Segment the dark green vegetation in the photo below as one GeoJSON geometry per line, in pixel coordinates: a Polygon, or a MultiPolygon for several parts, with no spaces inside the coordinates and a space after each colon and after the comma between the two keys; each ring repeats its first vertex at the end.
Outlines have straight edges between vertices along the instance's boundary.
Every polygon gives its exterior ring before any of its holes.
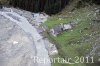
{"type": "Polygon", "coordinates": [[[43,12],[43,11],[49,14],[50,14],[53,13],[51,14],[57,13],[62,10],[62,7],[63,9],[65,5],[68,4],[69,0],[10,0],[10,4],[14,6],[15,7],[19,7],[23,9],[35,12],[43,12]]]}
{"type": "MultiPolygon", "coordinates": [[[[82,56],[87,57],[85,56],[89,55],[93,48],[93,45],[97,43],[97,45],[99,45],[99,41],[95,41],[100,39],[98,38],[100,34],[100,22],[96,22],[92,20],[95,20],[97,16],[100,16],[100,15],[96,14],[98,15],[95,15],[95,8],[98,6],[93,7],[95,6],[90,6],[92,7],[87,7],[78,9],[70,13],[71,12],[65,12],[68,10],[63,10],[65,11],[61,12],[60,16],[59,14],[57,15],[51,16],[46,23],[43,24],[47,26],[48,26],[48,30],[55,26],[55,25],[59,25],[61,23],[69,23],[70,21],[77,22],[79,23],[73,28],[73,29],[66,32],[61,33],[61,34],[56,37],[54,37],[47,32],[44,33],[44,35],[50,39],[50,41],[54,43],[54,45],[55,43],[57,47],[59,52],[58,56],[55,57],[69,58],[70,58],[70,57],[74,59],[75,56],[81,57],[82,56]]],[[[100,64],[99,62],[98,64],[98,59],[97,61],[98,56],[95,56],[98,54],[94,55],[93,54],[95,64],[90,64],[92,63],[88,64],[84,63],[72,64],[73,65],[67,64],[60,64],[56,63],[52,65],[54,66],[99,66],[100,64]]],[[[96,51],[97,54],[100,48],[96,51]]]]}
{"type": "Polygon", "coordinates": [[[99,0],[0,0],[1,1],[3,1],[1,2],[5,5],[9,5],[20,8],[26,10],[34,12],[44,12],[50,14],[50,15],[53,14],[60,13],[58,12],[62,11],[62,9],[66,6],[68,6],[67,9],[68,12],[69,10],[72,11],[76,8],[80,8],[86,6],[88,5],[86,4],[88,4],[92,5],[93,3],[98,4],[100,4],[100,1],[99,0]]]}
{"type": "MultiPolygon", "coordinates": [[[[43,12],[43,11],[49,14],[54,14],[59,12],[67,5],[71,5],[71,3],[75,3],[75,6],[78,2],[79,5],[76,6],[79,6],[87,3],[91,3],[89,4],[93,3],[97,3],[100,1],[98,0],[10,0],[10,4],[14,6],[14,7],[18,7],[23,9],[35,12],[43,12]]],[[[73,7],[74,7],[74,6],[73,5],[73,7]]]]}

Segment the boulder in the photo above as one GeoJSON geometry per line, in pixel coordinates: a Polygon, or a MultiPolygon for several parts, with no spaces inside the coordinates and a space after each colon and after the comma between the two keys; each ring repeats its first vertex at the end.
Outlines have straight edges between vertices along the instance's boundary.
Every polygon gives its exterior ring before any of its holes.
{"type": "Polygon", "coordinates": [[[63,27],[64,32],[66,30],[72,29],[72,26],[69,24],[64,24],[63,27]]]}
{"type": "Polygon", "coordinates": [[[63,29],[61,25],[56,25],[54,28],[50,29],[50,33],[54,36],[55,36],[55,37],[63,31],[63,29]]]}

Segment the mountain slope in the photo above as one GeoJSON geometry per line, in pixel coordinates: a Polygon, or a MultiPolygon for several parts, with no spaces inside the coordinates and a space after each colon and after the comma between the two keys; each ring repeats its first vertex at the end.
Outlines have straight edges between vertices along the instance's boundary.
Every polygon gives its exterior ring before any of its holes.
{"type": "Polygon", "coordinates": [[[89,57],[89,62],[90,61],[92,60],[90,58],[93,57],[95,63],[91,63],[91,62],[87,64],[85,60],[82,64],[78,59],[79,63],[78,64],[76,63],[71,65],[69,64],[61,64],[63,63],[58,64],[54,64],[54,66],[67,66],[65,65],[70,66],[95,66],[93,65],[99,66],[98,60],[99,54],[100,50],[99,52],[100,47],[99,42],[100,44],[99,40],[100,38],[99,34],[100,36],[100,19],[99,21],[100,14],[100,10],[99,6],[91,6],[89,7],[81,8],[76,10],[72,12],[68,12],[67,10],[62,11],[59,16],[59,14],[58,14],[50,17],[46,23],[43,24],[47,26],[48,26],[48,30],[61,23],[65,23],[76,22],[78,23],[73,29],[66,31],[63,32],[56,37],[52,36],[49,32],[48,34],[49,31],[48,31],[43,34],[51,40],[51,42],[55,43],[57,47],[59,52],[59,56],[63,58],[70,58],[74,59],[74,61],[71,62],[74,62],[75,60],[75,58],[77,55],[80,59],[80,57],[84,57],[86,61],[86,59],[85,57],[89,57]]]}

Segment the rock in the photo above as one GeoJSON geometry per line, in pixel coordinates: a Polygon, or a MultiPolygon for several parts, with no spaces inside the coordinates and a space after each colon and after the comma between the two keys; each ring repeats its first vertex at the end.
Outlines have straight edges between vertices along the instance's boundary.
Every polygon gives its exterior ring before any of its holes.
{"type": "Polygon", "coordinates": [[[62,18],[59,18],[59,20],[62,20],[62,18]]]}
{"type": "Polygon", "coordinates": [[[37,64],[32,62],[34,62],[34,61],[33,57],[36,56],[35,43],[34,45],[33,39],[30,35],[26,33],[17,25],[13,22],[12,22],[9,20],[0,15],[0,66],[37,66],[37,64]]]}
{"type": "Polygon", "coordinates": [[[94,12],[99,13],[100,11],[99,9],[94,12]]]}
{"type": "Polygon", "coordinates": [[[63,26],[63,30],[67,30],[72,29],[72,26],[69,24],[64,24],[63,26]]]}
{"type": "Polygon", "coordinates": [[[54,36],[56,37],[57,35],[61,33],[63,29],[61,25],[56,25],[54,28],[50,29],[50,33],[54,36]]]}
{"type": "Polygon", "coordinates": [[[48,15],[47,15],[44,13],[32,13],[33,17],[34,17],[35,25],[39,26],[46,21],[47,21],[48,15]]]}
{"type": "Polygon", "coordinates": [[[95,22],[100,23],[100,20],[92,20],[95,22]]]}
{"type": "Polygon", "coordinates": [[[65,31],[71,30],[74,26],[76,26],[77,23],[75,22],[71,22],[67,24],[65,23],[60,23],[60,25],[57,25],[51,29],[50,30],[50,34],[51,34],[55,37],[61,33],[65,31]]]}
{"type": "Polygon", "coordinates": [[[38,27],[36,28],[38,32],[39,34],[40,32],[40,34],[44,32],[46,30],[42,27],[38,27]]]}
{"type": "Polygon", "coordinates": [[[49,42],[47,38],[45,38],[45,45],[48,51],[50,56],[53,56],[58,54],[58,51],[55,45],[49,42]]]}

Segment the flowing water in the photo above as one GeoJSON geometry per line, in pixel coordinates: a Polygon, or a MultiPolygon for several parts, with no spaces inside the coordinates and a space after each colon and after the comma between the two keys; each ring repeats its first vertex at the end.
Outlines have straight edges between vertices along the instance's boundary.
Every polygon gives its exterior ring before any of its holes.
{"type": "Polygon", "coordinates": [[[31,25],[25,17],[23,17],[18,14],[14,12],[0,12],[0,14],[7,18],[8,19],[16,23],[16,24],[19,25],[22,29],[33,37],[34,40],[34,42],[36,46],[37,54],[36,54],[37,56],[36,56],[38,60],[38,61],[36,59],[38,66],[51,66],[51,63],[46,61],[50,61],[50,58],[48,54],[48,52],[45,46],[45,43],[44,40],[42,39],[42,36],[37,31],[35,27],[31,25]],[[45,61],[45,60],[47,60],[45,61]]]}

